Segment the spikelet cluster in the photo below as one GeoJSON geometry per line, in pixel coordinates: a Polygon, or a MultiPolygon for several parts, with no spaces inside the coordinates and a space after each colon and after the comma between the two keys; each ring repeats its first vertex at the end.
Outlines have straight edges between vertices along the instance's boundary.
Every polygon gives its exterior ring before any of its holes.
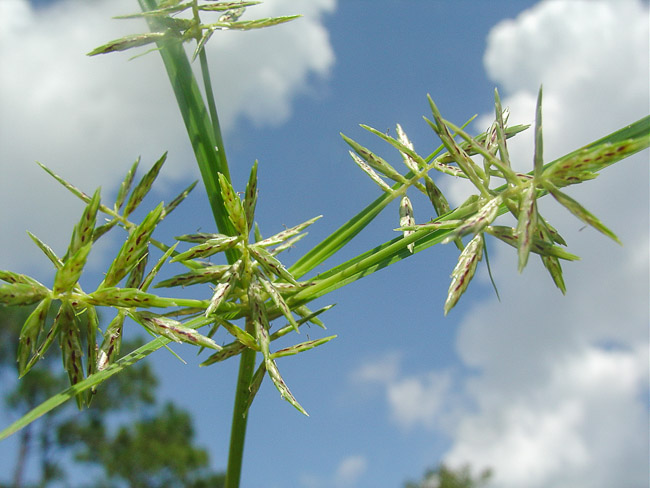
{"type": "MultiPolygon", "coordinates": [[[[123,332],[127,318],[140,325],[153,335],[216,351],[202,363],[208,365],[237,355],[247,348],[263,353],[263,372],[268,373],[281,395],[300,411],[306,413],[289,390],[278,369],[275,359],[308,350],[331,340],[334,336],[303,342],[273,353],[270,347],[272,341],[308,322],[323,326],[317,316],[328,307],[312,313],[304,304],[291,301],[291,295],[310,286],[310,282],[298,282],[277,257],[305,235],[303,231],[320,218],[314,218],[266,238],[262,237],[253,221],[257,199],[257,161],[253,166],[242,200],[226,177],[218,174],[221,193],[235,235],[202,233],[178,236],[178,243],[170,247],[153,239],[154,230],[172,210],[190,193],[193,183],[168,205],[161,203],[146,214],[140,223],[132,223],[129,218],[145,199],[166,158],[165,153],[141,179],[138,184],[133,185],[139,160],[129,170],[120,187],[115,203],[111,207],[101,204],[99,189],[90,197],[48,169],[43,168],[87,204],[74,230],[64,257],[58,257],[50,247],[30,234],[56,268],[52,290],[31,277],[9,271],[0,271],[0,305],[36,305],[21,330],[18,351],[19,375],[24,376],[56,340],[59,344],[64,365],[72,385],[109,367],[119,356],[123,332]],[[94,243],[114,227],[126,229],[125,239],[104,275],[103,280],[93,292],[84,292],[80,283],[83,270],[94,243]],[[191,300],[165,297],[147,291],[165,262],[181,263],[187,271],[158,282],[156,288],[185,287],[200,284],[213,285],[212,297],[204,300],[191,300]],[[116,314],[103,331],[100,327],[96,307],[111,307],[116,314]],[[205,260],[229,251],[238,257],[230,264],[212,264],[205,260]],[[218,327],[222,327],[235,341],[222,347],[212,337],[218,327]],[[151,245],[161,249],[163,254],[147,273],[151,245]],[[285,326],[272,333],[270,323],[279,317],[287,321],[285,326]],[[190,243],[192,247],[182,252],[176,252],[176,246],[184,242],[190,243]],[[54,302],[59,306],[51,323],[47,317],[54,302]],[[199,333],[196,329],[204,325],[212,326],[208,335],[199,333]],[[109,216],[104,223],[97,225],[99,211],[109,216]],[[241,317],[248,325],[242,328],[232,321],[241,317]],[[172,309],[163,315],[153,309],[172,309]],[[256,237],[253,242],[249,239],[253,229],[256,237]]],[[[76,398],[80,407],[90,402],[93,393],[88,390],[76,398]]]]}
{"type": "Polygon", "coordinates": [[[599,170],[645,146],[642,140],[625,140],[616,144],[608,143],[582,149],[546,166],[543,162],[542,115],[542,92],[540,88],[537,104],[535,126],[535,149],[532,172],[527,175],[513,172],[506,140],[527,126],[507,126],[509,111],[501,106],[499,95],[495,90],[495,121],[486,132],[476,137],[469,136],[464,130],[443,118],[433,100],[428,98],[434,120],[425,119],[441,140],[446,151],[440,155],[437,151],[425,158],[416,153],[413,145],[400,125],[396,126],[397,138],[367,126],[362,126],[397,149],[408,172],[402,174],[384,159],[347,137],[342,137],[351,147],[352,159],[380,188],[387,199],[399,199],[399,230],[403,233],[404,245],[411,254],[427,247],[433,233],[446,231],[441,239],[443,243],[454,242],[461,251],[458,262],[451,275],[452,279],[444,307],[445,315],[454,307],[472,279],[485,248],[485,233],[514,246],[517,250],[519,272],[524,269],[531,253],[537,253],[560,291],[566,292],[560,261],[579,259],[562,248],[567,244],[559,234],[539,213],[537,198],[548,193],[578,218],[617,242],[615,234],[579,203],[564,193],[559,188],[594,178],[599,170]],[[477,193],[453,210],[431,174],[433,170],[453,177],[467,179],[475,186],[477,193]],[[427,196],[438,217],[430,222],[416,224],[413,217],[413,206],[406,193],[412,187],[427,196]],[[494,221],[505,212],[511,213],[517,223],[512,227],[495,225],[494,221]],[[492,187],[492,180],[500,181],[501,186],[492,187]],[[469,239],[467,246],[462,241],[467,235],[469,239]],[[482,159],[482,164],[476,163],[477,155],[482,159]]]}

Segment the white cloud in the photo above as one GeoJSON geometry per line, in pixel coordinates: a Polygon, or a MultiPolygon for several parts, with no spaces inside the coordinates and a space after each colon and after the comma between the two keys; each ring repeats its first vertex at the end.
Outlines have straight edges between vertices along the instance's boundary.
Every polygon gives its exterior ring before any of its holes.
{"type": "Polygon", "coordinates": [[[428,372],[417,375],[404,375],[400,370],[400,354],[391,353],[370,362],[364,363],[351,377],[353,382],[380,386],[389,405],[392,418],[397,424],[406,429],[421,425],[431,428],[441,425],[441,418],[449,416],[452,378],[450,373],[428,372]]]}
{"type": "Polygon", "coordinates": [[[334,485],[342,487],[353,486],[357,481],[367,470],[367,460],[364,456],[356,455],[348,457],[341,461],[336,471],[334,485]]]}
{"type": "MultiPolygon", "coordinates": [[[[560,231],[583,261],[564,265],[568,296],[559,294],[537,260],[517,277],[515,253],[496,244],[490,260],[497,276],[502,302],[462,303],[454,313],[464,313],[459,330],[458,347],[463,362],[479,371],[464,386],[477,409],[458,420],[447,462],[494,468],[494,487],[637,487],[647,485],[648,447],[647,389],[648,385],[648,169],[646,152],[606,170],[598,179],[568,191],[614,230],[625,244],[623,249],[584,225],[547,198],[540,209],[560,231]]],[[[533,121],[537,85],[544,83],[545,161],[549,161],[648,114],[648,8],[640,1],[553,1],[541,2],[515,19],[502,22],[491,31],[484,60],[489,76],[501,86],[504,104],[511,108],[513,123],[533,121]]],[[[532,166],[532,140],[530,134],[517,138],[509,147],[517,168],[528,171],[532,166]]],[[[483,128],[490,123],[487,115],[479,124],[483,128]]]]}
{"type": "Polygon", "coordinates": [[[347,456],[341,460],[331,476],[327,478],[323,478],[312,475],[301,475],[300,484],[303,488],[347,488],[356,486],[360,478],[366,473],[368,466],[368,461],[366,457],[358,454],[347,456]]]}
{"type": "MultiPolygon", "coordinates": [[[[129,62],[130,53],[88,57],[83,54],[101,44],[127,34],[147,30],[141,21],[112,20],[111,16],[133,12],[133,0],[61,1],[48,8],[33,10],[27,0],[3,0],[0,4],[0,58],[4,67],[0,75],[0,225],[3,231],[0,240],[0,268],[24,269],[38,254],[24,234],[27,227],[61,252],[66,245],[70,229],[80,212],[80,204],[35,166],[34,161],[38,159],[88,192],[101,184],[105,199],[115,190],[125,172],[139,154],[143,156],[143,167],[148,167],[166,150],[170,150],[170,159],[161,178],[193,178],[198,175],[181,120],[159,56],[152,53],[129,62]]],[[[258,32],[216,33],[208,47],[222,126],[229,130],[244,116],[258,124],[280,124],[290,116],[292,103],[296,94],[308,91],[314,77],[326,76],[334,61],[334,55],[321,17],[335,8],[336,0],[321,0],[297,3],[284,0],[272,0],[246,12],[251,17],[303,12],[303,19],[258,32]]]]}
{"type": "Polygon", "coordinates": [[[479,379],[472,386],[478,405],[478,414],[466,417],[459,425],[454,446],[447,458],[449,462],[461,464],[465,462],[494,467],[496,487],[608,486],[642,486],[648,471],[642,467],[647,463],[647,412],[639,395],[647,382],[647,348],[640,346],[636,351],[607,351],[593,347],[573,351],[572,355],[545,368],[544,375],[522,391],[509,391],[479,379]]]}

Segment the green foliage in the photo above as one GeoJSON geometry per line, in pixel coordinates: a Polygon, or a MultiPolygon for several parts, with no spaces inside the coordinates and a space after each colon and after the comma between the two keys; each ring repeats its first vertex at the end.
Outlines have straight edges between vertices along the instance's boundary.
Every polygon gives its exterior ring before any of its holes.
{"type": "MultiPolygon", "coordinates": [[[[207,452],[194,444],[194,431],[189,414],[170,403],[154,412],[156,386],[158,381],[148,364],[141,363],[135,367],[126,369],[124,373],[103,384],[101,389],[94,394],[87,415],[80,417],[71,409],[62,409],[50,412],[38,423],[30,424],[21,432],[19,455],[13,474],[14,486],[27,486],[22,483],[28,458],[41,458],[40,474],[30,472],[30,478],[39,477],[39,486],[48,486],[52,481],[66,481],[66,471],[58,461],[63,451],[71,452],[77,462],[94,464],[103,469],[108,481],[87,483],[82,486],[95,488],[121,486],[124,480],[131,486],[155,487],[222,486],[224,476],[209,471],[207,452]],[[113,432],[109,427],[111,417],[119,413],[129,413],[132,418],[138,411],[140,419],[123,425],[113,432]]],[[[56,355],[47,354],[35,367],[10,390],[3,392],[5,404],[9,411],[19,414],[34,407],[62,389],[68,381],[65,374],[55,372],[56,355]]],[[[0,311],[0,338],[4,353],[0,358],[0,375],[16,368],[12,351],[5,350],[16,344],[21,326],[30,311],[23,307],[2,307],[0,311]]],[[[125,343],[128,350],[137,347],[135,343],[125,343]]]]}
{"type": "Polygon", "coordinates": [[[409,482],[405,483],[404,488],[481,488],[490,480],[492,473],[490,469],[485,469],[475,477],[473,476],[469,465],[465,465],[457,469],[453,469],[441,464],[438,468],[427,470],[422,480],[418,482],[409,482]]]}
{"type": "Polygon", "coordinates": [[[83,422],[71,421],[61,425],[58,431],[58,441],[61,445],[75,448],[75,459],[80,462],[98,465],[104,469],[107,479],[115,482],[115,486],[120,486],[120,482],[126,482],[130,487],[153,488],[194,486],[204,484],[209,479],[219,479],[217,475],[209,473],[207,451],[193,445],[194,431],[189,414],[168,402],[157,414],[121,427],[114,434],[109,434],[101,421],[95,417],[83,422]]]}

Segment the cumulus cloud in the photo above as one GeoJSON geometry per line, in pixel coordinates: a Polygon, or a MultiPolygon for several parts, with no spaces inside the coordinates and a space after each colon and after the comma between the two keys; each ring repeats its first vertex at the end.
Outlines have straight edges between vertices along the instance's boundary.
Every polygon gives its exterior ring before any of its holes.
{"type": "MultiPolygon", "coordinates": [[[[23,269],[40,254],[26,251],[31,246],[24,232],[26,227],[45,239],[58,251],[65,246],[69,229],[81,206],[33,164],[38,159],[88,192],[101,185],[104,198],[114,192],[120,179],[138,155],[143,155],[143,166],[148,167],[167,149],[172,155],[162,178],[196,178],[192,155],[159,55],[152,53],[129,62],[129,53],[88,58],[84,54],[99,45],[127,34],[146,31],[146,26],[140,21],[111,20],[112,16],[133,12],[133,0],[59,1],[46,8],[33,9],[27,0],[3,0],[0,4],[0,57],[7,68],[0,75],[0,226],[2,230],[0,268],[23,269]]],[[[325,77],[335,60],[322,17],[335,9],[336,0],[320,0],[296,3],[285,0],[274,0],[245,12],[250,18],[303,12],[302,20],[257,32],[228,32],[215,34],[208,49],[223,128],[232,129],[239,119],[246,118],[257,124],[279,124],[288,119],[295,94],[308,92],[314,79],[325,77]]]]}
{"type": "MultiPolygon", "coordinates": [[[[446,461],[494,468],[493,487],[577,487],[642,486],[648,481],[648,425],[646,397],[648,385],[648,169],[646,152],[612,167],[596,180],[570,190],[571,194],[612,228],[626,245],[622,248],[587,227],[547,198],[540,210],[560,231],[583,261],[564,265],[568,291],[567,298],[555,290],[543,267],[534,262],[518,277],[513,250],[496,245],[490,257],[503,300],[466,304],[459,329],[458,350],[463,362],[479,371],[463,385],[476,410],[463,416],[452,433],[452,445],[446,461]]],[[[531,122],[534,118],[534,103],[539,84],[544,83],[545,161],[549,161],[648,114],[648,8],[641,1],[553,1],[543,1],[514,19],[497,24],[490,33],[484,61],[488,75],[500,85],[504,102],[513,114],[511,122],[531,122]]],[[[511,156],[520,170],[532,169],[532,141],[530,133],[511,143],[511,156]]],[[[481,129],[489,125],[490,114],[480,120],[481,129]]]]}
{"type": "Polygon", "coordinates": [[[450,411],[452,378],[451,374],[447,372],[428,372],[418,375],[406,375],[401,371],[400,364],[401,355],[394,353],[390,353],[361,365],[351,378],[354,382],[380,386],[390,409],[393,421],[401,427],[407,429],[423,425],[431,429],[443,424],[442,419],[448,417],[450,411]]]}
{"type": "MultiPolygon", "coordinates": [[[[568,241],[570,251],[580,254],[582,261],[563,265],[569,294],[562,296],[536,258],[520,276],[516,268],[516,255],[509,246],[494,244],[489,256],[502,299],[486,298],[473,302],[466,296],[451,314],[461,314],[457,343],[458,354],[471,374],[460,379],[446,370],[408,376],[401,372],[398,353],[361,366],[354,379],[382,386],[393,420],[405,427],[420,426],[442,430],[452,442],[444,461],[453,467],[469,463],[478,470],[487,467],[494,469],[493,488],[646,486],[648,468],[648,328],[649,318],[648,157],[646,152],[609,168],[596,180],[567,190],[615,231],[625,244],[622,248],[582,223],[549,198],[540,201],[540,210],[568,241]]],[[[648,6],[638,1],[542,1],[515,19],[503,21],[490,31],[484,60],[487,73],[500,87],[503,104],[511,108],[511,123],[532,123],[539,84],[544,83],[544,107],[545,163],[647,115],[648,105],[648,6]]],[[[515,169],[532,170],[533,142],[530,131],[508,143],[515,169]]],[[[485,113],[476,124],[479,131],[489,127],[494,115],[485,113]]],[[[460,184],[449,189],[458,201],[464,198],[467,189],[460,184]]],[[[488,283],[483,271],[474,279],[488,283]]]]}
{"type": "Polygon", "coordinates": [[[345,487],[346,486],[353,486],[357,481],[365,472],[367,468],[367,461],[365,457],[359,455],[355,455],[346,458],[340,463],[336,471],[335,478],[335,486],[345,487]]]}
{"type": "Polygon", "coordinates": [[[305,488],[323,488],[327,487],[338,488],[347,488],[356,486],[361,477],[366,473],[368,465],[368,461],[365,456],[359,455],[351,455],[341,460],[331,476],[325,479],[311,475],[302,475],[300,482],[301,486],[305,488]]]}

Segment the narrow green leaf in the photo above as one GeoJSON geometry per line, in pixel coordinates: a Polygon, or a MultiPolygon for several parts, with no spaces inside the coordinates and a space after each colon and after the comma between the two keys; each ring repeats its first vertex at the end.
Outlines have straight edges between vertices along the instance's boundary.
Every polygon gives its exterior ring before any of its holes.
{"type": "Polygon", "coordinates": [[[37,349],[25,366],[23,372],[20,376],[21,377],[29,371],[38,360],[42,359],[56,337],[57,337],[61,327],[61,314],[65,312],[62,306],[60,306],[56,316],[50,329],[46,335],[43,341],[39,344],[37,349]]]}
{"type": "Polygon", "coordinates": [[[27,413],[0,432],[0,440],[3,440],[64,403],[74,396],[98,385],[112,376],[118,373],[127,367],[142,359],[152,352],[157,350],[170,340],[160,337],[125,356],[115,363],[110,365],[104,370],[97,373],[51,397],[27,413]]]}
{"type": "Polygon", "coordinates": [[[254,242],[257,243],[258,243],[263,240],[263,238],[257,222],[254,225],[254,242]]]}

